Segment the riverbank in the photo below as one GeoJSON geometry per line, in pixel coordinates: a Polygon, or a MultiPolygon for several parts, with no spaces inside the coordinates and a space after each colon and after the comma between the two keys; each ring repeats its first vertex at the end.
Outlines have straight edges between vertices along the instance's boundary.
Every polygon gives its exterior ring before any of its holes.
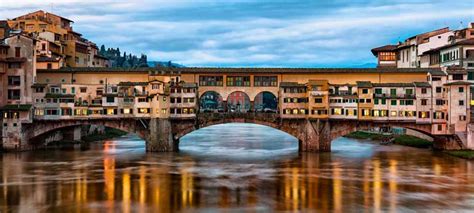
{"type": "Polygon", "coordinates": [[[455,150],[451,151],[445,151],[444,153],[448,154],[449,155],[453,156],[470,160],[474,160],[474,151],[472,150],[455,150]]]}
{"type": "Polygon", "coordinates": [[[88,142],[93,142],[110,139],[119,137],[127,134],[128,133],[117,129],[107,128],[106,127],[103,134],[94,134],[82,137],[82,141],[85,142],[90,143],[88,142]]]}
{"type": "MultiPolygon", "coordinates": [[[[394,144],[402,145],[407,146],[419,148],[428,148],[432,147],[433,143],[427,140],[408,135],[393,135],[394,139],[394,144]]],[[[389,137],[389,135],[387,135],[376,133],[372,133],[360,131],[358,131],[349,134],[343,137],[358,139],[380,140],[382,140],[385,138],[389,137]]]]}

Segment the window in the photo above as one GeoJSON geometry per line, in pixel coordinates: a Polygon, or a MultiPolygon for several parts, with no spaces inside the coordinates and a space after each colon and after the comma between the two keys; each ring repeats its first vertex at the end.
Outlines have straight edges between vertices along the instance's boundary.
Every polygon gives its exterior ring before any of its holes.
{"type": "Polygon", "coordinates": [[[391,100],[391,105],[393,106],[397,105],[397,100],[391,100]]]}
{"type": "Polygon", "coordinates": [[[149,108],[139,108],[138,111],[140,114],[148,114],[149,112],[149,108]]]}
{"type": "Polygon", "coordinates": [[[72,87],[71,90],[71,94],[75,94],[75,87],[72,87]]]}
{"type": "Polygon", "coordinates": [[[8,76],[8,85],[11,86],[20,86],[21,83],[20,76],[8,76]]]}
{"type": "Polygon", "coordinates": [[[397,93],[395,88],[391,88],[393,89],[390,89],[390,95],[392,96],[396,96],[397,93]]]}
{"type": "Polygon", "coordinates": [[[8,92],[8,99],[11,100],[20,100],[20,90],[18,89],[9,89],[8,92]]]}
{"type": "Polygon", "coordinates": [[[86,93],[87,91],[87,87],[81,87],[80,90],[81,93],[86,93]]]}
{"type": "Polygon", "coordinates": [[[20,56],[21,58],[21,47],[15,47],[15,57],[19,58],[20,56]]]}
{"type": "Polygon", "coordinates": [[[254,86],[273,87],[279,86],[278,85],[277,80],[277,76],[255,76],[254,79],[254,86]]]}
{"type": "Polygon", "coordinates": [[[435,112],[434,115],[434,119],[444,119],[444,112],[435,112]]]}
{"type": "Polygon", "coordinates": [[[462,121],[466,121],[466,116],[465,115],[461,115],[460,117],[459,115],[459,120],[462,121]]]}
{"type": "Polygon", "coordinates": [[[406,89],[405,92],[406,95],[412,95],[413,93],[413,89],[406,89]]]}
{"type": "Polygon", "coordinates": [[[444,105],[444,100],[438,99],[436,101],[436,105],[440,106],[443,105],[444,105]]]}
{"type": "Polygon", "coordinates": [[[436,87],[436,93],[441,93],[442,92],[442,88],[440,87],[436,87]]]}
{"type": "Polygon", "coordinates": [[[405,105],[411,106],[409,105],[414,105],[414,101],[412,100],[405,100],[405,105]]]}
{"type": "Polygon", "coordinates": [[[243,86],[247,87],[250,86],[250,76],[228,76],[226,80],[226,85],[229,86],[243,86]]]}
{"type": "Polygon", "coordinates": [[[9,63],[8,66],[9,69],[20,69],[21,67],[21,63],[20,63],[12,62],[14,63],[9,63]]]}
{"type": "Polygon", "coordinates": [[[453,74],[453,80],[463,80],[463,74],[453,74]]]}
{"type": "Polygon", "coordinates": [[[223,86],[223,76],[200,76],[199,79],[199,85],[202,86],[223,86]]]}
{"type": "Polygon", "coordinates": [[[428,105],[427,104],[427,99],[422,99],[421,101],[421,105],[424,106],[428,105]]]}
{"type": "Polygon", "coordinates": [[[421,91],[422,94],[426,94],[427,93],[427,89],[426,88],[422,88],[421,91]]]}
{"type": "Polygon", "coordinates": [[[362,89],[362,93],[364,94],[368,94],[368,89],[362,89]]]}
{"type": "Polygon", "coordinates": [[[322,103],[323,101],[323,99],[321,98],[315,98],[315,102],[313,103],[322,103]]]}
{"type": "Polygon", "coordinates": [[[464,91],[464,87],[459,87],[458,89],[459,93],[463,93],[464,91]]]}
{"type": "Polygon", "coordinates": [[[106,98],[106,102],[109,103],[114,103],[115,101],[115,97],[112,97],[110,96],[106,98]]]}
{"type": "Polygon", "coordinates": [[[374,104],[377,105],[379,104],[379,99],[374,99],[374,104]]]}
{"type": "Polygon", "coordinates": [[[44,88],[42,87],[37,87],[36,89],[35,87],[35,92],[38,93],[43,93],[44,92],[44,88]]]}
{"type": "Polygon", "coordinates": [[[382,94],[382,89],[380,88],[376,88],[375,90],[375,94],[382,94]]]}
{"type": "Polygon", "coordinates": [[[464,100],[459,100],[459,106],[464,106],[464,100]]]}
{"type": "Polygon", "coordinates": [[[430,116],[430,112],[424,111],[420,112],[418,114],[419,119],[420,118],[429,118],[430,116]]]}
{"type": "Polygon", "coordinates": [[[441,124],[438,124],[437,127],[438,131],[442,131],[443,129],[441,124]]]}

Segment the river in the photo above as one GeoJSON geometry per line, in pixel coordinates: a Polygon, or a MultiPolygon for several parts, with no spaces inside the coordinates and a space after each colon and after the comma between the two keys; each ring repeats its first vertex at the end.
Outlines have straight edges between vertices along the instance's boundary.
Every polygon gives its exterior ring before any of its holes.
{"type": "Polygon", "coordinates": [[[296,139],[278,130],[251,124],[228,124],[213,126],[196,131],[182,138],[179,153],[145,153],[145,142],[132,135],[92,144],[89,150],[47,150],[31,152],[1,154],[0,212],[165,212],[188,211],[214,212],[227,211],[243,212],[294,211],[354,211],[358,212],[391,211],[449,211],[466,212],[474,210],[474,162],[424,150],[394,145],[385,146],[369,141],[340,138],[333,141],[331,153],[298,153],[296,139]]]}

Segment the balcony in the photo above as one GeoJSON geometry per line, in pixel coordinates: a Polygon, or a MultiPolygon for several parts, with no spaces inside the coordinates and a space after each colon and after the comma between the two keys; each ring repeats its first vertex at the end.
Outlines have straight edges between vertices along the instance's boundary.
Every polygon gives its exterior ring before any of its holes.
{"type": "Polygon", "coordinates": [[[397,99],[415,99],[416,96],[413,94],[374,94],[374,98],[380,98],[397,99]]]}
{"type": "Polygon", "coordinates": [[[310,95],[313,96],[324,96],[329,94],[329,92],[327,91],[310,91],[310,95]]]}
{"type": "Polygon", "coordinates": [[[330,96],[356,96],[358,95],[357,92],[343,91],[337,91],[339,92],[331,93],[330,96]]]}

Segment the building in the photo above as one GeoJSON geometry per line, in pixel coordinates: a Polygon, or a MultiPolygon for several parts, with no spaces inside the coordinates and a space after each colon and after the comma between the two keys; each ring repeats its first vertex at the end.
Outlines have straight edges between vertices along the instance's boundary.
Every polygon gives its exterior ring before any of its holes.
{"type": "Polygon", "coordinates": [[[35,82],[36,78],[36,53],[35,48],[36,44],[36,40],[30,37],[20,34],[15,35],[10,35],[0,42],[0,104],[2,112],[2,138],[14,138],[14,140],[5,140],[3,147],[18,148],[20,139],[18,137],[21,131],[22,125],[33,121],[32,107],[33,105],[32,95],[33,91],[32,86],[35,82]]]}
{"type": "Polygon", "coordinates": [[[74,31],[72,26],[73,20],[40,10],[5,21],[0,22],[0,29],[4,29],[4,33],[0,33],[0,37],[7,32],[15,31],[27,34],[39,40],[37,45],[38,57],[43,58],[39,61],[38,67],[48,67],[48,62],[45,62],[45,56],[50,61],[55,60],[50,69],[54,69],[59,61],[59,67],[108,67],[108,59],[99,55],[95,44],[82,37],[80,33],[74,31]]]}

